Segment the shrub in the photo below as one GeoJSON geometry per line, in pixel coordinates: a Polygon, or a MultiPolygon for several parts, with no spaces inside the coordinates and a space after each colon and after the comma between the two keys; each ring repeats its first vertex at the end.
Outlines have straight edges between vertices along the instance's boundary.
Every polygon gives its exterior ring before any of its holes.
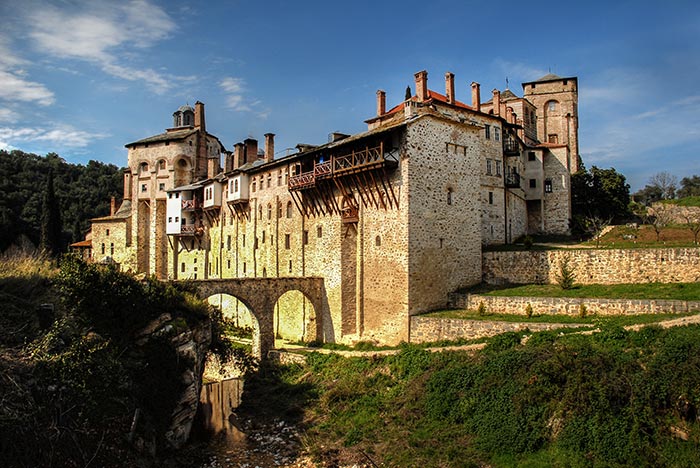
{"type": "Polygon", "coordinates": [[[531,250],[534,242],[531,236],[527,235],[523,238],[523,245],[526,251],[527,250],[531,250]]]}
{"type": "Polygon", "coordinates": [[[480,302],[477,310],[479,315],[482,316],[486,315],[486,307],[483,301],[481,302],[480,302]]]}
{"type": "Polygon", "coordinates": [[[588,312],[587,308],[585,304],[581,303],[579,306],[579,311],[578,315],[580,318],[584,318],[586,317],[588,312]]]}
{"type": "Polygon", "coordinates": [[[526,306],[525,311],[527,318],[531,318],[533,314],[533,309],[530,303],[529,302],[526,306]]]}
{"type": "Polygon", "coordinates": [[[556,278],[557,283],[565,290],[572,289],[574,284],[575,278],[575,274],[573,266],[571,264],[571,260],[569,255],[564,255],[561,259],[559,263],[559,273],[556,278]]]}

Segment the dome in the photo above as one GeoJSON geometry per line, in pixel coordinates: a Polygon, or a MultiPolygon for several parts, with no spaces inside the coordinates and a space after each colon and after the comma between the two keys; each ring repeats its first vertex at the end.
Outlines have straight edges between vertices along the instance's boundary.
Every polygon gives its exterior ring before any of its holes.
{"type": "Polygon", "coordinates": [[[187,111],[194,112],[194,108],[188,105],[183,105],[178,108],[178,112],[183,112],[187,111]]]}

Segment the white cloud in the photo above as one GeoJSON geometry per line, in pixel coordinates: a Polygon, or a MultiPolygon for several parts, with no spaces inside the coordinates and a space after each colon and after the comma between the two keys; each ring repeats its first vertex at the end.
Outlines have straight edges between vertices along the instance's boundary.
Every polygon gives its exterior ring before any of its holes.
{"type": "Polygon", "coordinates": [[[222,79],[220,83],[220,87],[227,93],[239,93],[244,90],[245,81],[241,78],[231,77],[227,77],[222,79]]]}
{"type": "Polygon", "coordinates": [[[27,65],[26,61],[12,53],[8,39],[0,35],[0,99],[9,101],[36,102],[41,105],[46,106],[53,104],[54,100],[54,94],[42,84],[26,79],[27,72],[20,67],[27,65]]]}
{"type": "Polygon", "coordinates": [[[175,24],[163,9],[145,0],[133,0],[129,2],[99,3],[86,2],[76,11],[47,6],[31,11],[27,18],[28,35],[40,51],[52,56],[86,61],[98,64],[105,73],[122,79],[145,82],[155,91],[161,93],[170,89],[172,80],[151,69],[144,69],[127,66],[120,55],[125,56],[139,49],[147,48],[168,37],[175,28],[175,24]]]}
{"type": "Polygon", "coordinates": [[[504,73],[504,76],[520,79],[524,81],[533,80],[540,78],[548,73],[545,69],[538,68],[526,63],[514,62],[504,60],[500,58],[496,58],[494,61],[494,65],[504,73]]]}
{"type": "Polygon", "coordinates": [[[0,127],[0,148],[6,149],[16,147],[25,147],[29,144],[35,146],[43,146],[47,148],[51,151],[56,151],[68,148],[82,148],[86,147],[96,139],[104,138],[109,135],[96,133],[92,133],[76,129],[68,125],[61,125],[50,128],[27,127],[23,128],[0,127]]]}
{"type": "Polygon", "coordinates": [[[17,120],[17,116],[15,112],[9,109],[4,108],[0,108],[0,122],[11,123],[15,122],[17,120]]]}
{"type": "Polygon", "coordinates": [[[225,106],[228,108],[238,112],[253,112],[259,118],[266,119],[270,113],[269,109],[263,108],[260,100],[247,98],[245,95],[246,87],[245,79],[234,77],[225,77],[219,82],[219,86],[226,95],[224,98],[225,106]]]}

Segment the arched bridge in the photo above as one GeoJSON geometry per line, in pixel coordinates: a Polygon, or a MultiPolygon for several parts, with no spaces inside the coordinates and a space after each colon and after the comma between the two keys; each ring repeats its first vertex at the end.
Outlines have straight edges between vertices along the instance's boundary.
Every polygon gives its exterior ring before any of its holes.
{"type": "Polygon", "coordinates": [[[329,316],[329,312],[323,278],[313,277],[277,277],[275,278],[246,278],[214,279],[187,281],[196,287],[200,297],[204,299],[217,294],[227,294],[233,296],[243,303],[254,317],[258,324],[253,335],[253,354],[257,357],[263,359],[267,358],[268,351],[274,347],[274,307],[281,296],[290,291],[298,291],[304,294],[311,303],[315,311],[315,336],[320,339],[323,335],[324,318],[329,316]]]}

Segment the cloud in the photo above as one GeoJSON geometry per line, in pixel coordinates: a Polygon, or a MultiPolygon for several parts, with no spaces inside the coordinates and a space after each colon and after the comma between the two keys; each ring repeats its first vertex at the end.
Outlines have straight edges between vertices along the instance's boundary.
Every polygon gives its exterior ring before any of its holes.
{"type": "Polygon", "coordinates": [[[28,127],[22,128],[0,127],[0,149],[33,146],[48,148],[47,151],[58,151],[62,149],[67,149],[84,148],[93,143],[95,139],[100,139],[109,135],[78,130],[69,125],[60,125],[52,128],[46,128],[28,127]]]}
{"type": "Polygon", "coordinates": [[[258,117],[262,119],[266,119],[270,113],[269,109],[264,108],[260,100],[247,98],[245,95],[246,88],[246,84],[244,79],[236,77],[225,77],[219,82],[219,86],[226,95],[224,101],[226,107],[237,112],[252,112],[258,117]]]}
{"type": "Polygon", "coordinates": [[[0,108],[0,122],[5,122],[12,123],[16,121],[16,114],[12,110],[3,108],[0,108]]]}
{"type": "Polygon", "coordinates": [[[145,49],[166,38],[174,31],[176,26],[166,12],[158,6],[144,0],[134,0],[124,3],[84,2],[77,11],[50,6],[34,9],[28,13],[26,25],[28,29],[27,34],[37,49],[46,54],[57,57],[86,61],[97,64],[106,73],[119,78],[131,81],[143,81],[156,92],[163,93],[170,89],[172,80],[154,70],[131,67],[123,63],[123,58],[141,49],[145,49]]]}
{"type": "Polygon", "coordinates": [[[21,68],[28,63],[21,58],[13,54],[7,38],[0,36],[0,99],[9,101],[36,102],[41,105],[46,106],[50,105],[54,103],[54,94],[42,84],[26,79],[26,72],[21,68]]]}
{"type": "Polygon", "coordinates": [[[530,64],[508,61],[501,58],[496,58],[493,63],[499,69],[507,76],[520,79],[524,81],[533,80],[540,78],[548,73],[546,70],[536,67],[534,67],[530,64]]]}

